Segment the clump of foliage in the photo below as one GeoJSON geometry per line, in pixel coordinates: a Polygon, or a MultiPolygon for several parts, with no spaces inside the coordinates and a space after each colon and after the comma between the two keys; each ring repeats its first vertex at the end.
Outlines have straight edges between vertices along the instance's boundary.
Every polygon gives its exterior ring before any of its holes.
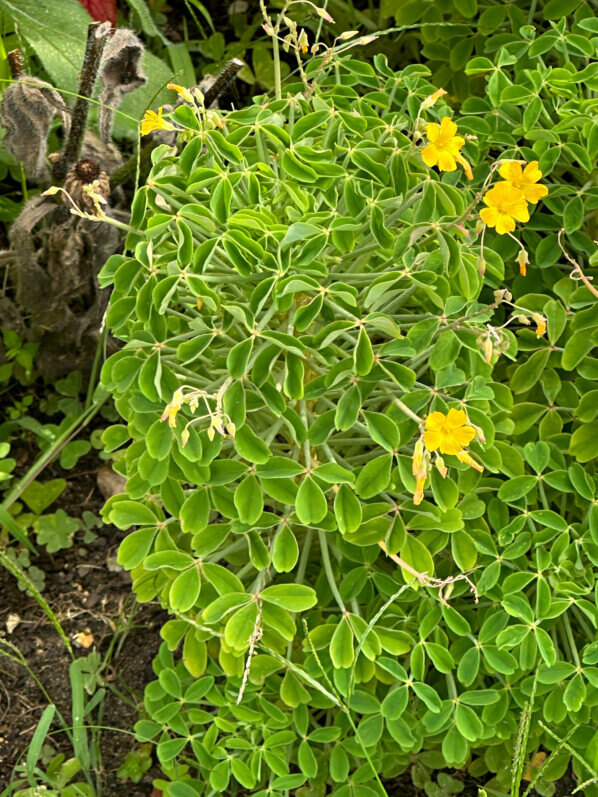
{"type": "Polygon", "coordinates": [[[596,712],[598,517],[595,500],[597,290],[586,270],[594,264],[596,190],[590,186],[596,158],[596,64],[587,62],[594,24],[583,11],[573,23],[563,18],[542,34],[524,27],[497,49],[494,60],[476,56],[464,70],[487,80],[484,96],[468,98],[455,116],[421,64],[394,73],[381,55],[370,65],[330,49],[301,67],[303,80],[242,110],[219,115],[206,112],[197,93],[165,117],[187,145],[157,147],[148,184],[135,195],[127,255],[111,257],[101,275],[102,283],[114,285],[107,324],[126,345],[105,364],[102,376],[125,423],[111,427],[103,437],[109,450],[128,444],[121,462],[128,491],[108,501],[104,516],[121,528],[137,527],[120,546],[119,561],[131,571],[138,600],[158,599],[171,613],[137,730],[139,742],[156,741],[165,795],[232,793],[319,795],[383,794],[383,782],[411,766],[414,780],[432,794],[454,790],[440,769],[457,766],[486,781],[489,795],[518,794],[523,775],[545,796],[570,766],[588,795],[596,794],[596,712]]]}

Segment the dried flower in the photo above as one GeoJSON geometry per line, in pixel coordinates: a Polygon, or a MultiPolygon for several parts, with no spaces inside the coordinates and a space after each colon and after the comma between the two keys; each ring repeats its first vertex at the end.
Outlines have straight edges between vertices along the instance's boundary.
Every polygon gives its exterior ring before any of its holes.
{"type": "Polygon", "coordinates": [[[517,256],[517,262],[519,266],[520,273],[522,276],[526,276],[527,270],[526,266],[529,264],[529,257],[527,251],[523,248],[521,248],[517,256]]]}
{"type": "Polygon", "coordinates": [[[462,451],[456,454],[458,460],[472,467],[479,472],[483,472],[483,466],[474,460],[469,453],[465,451],[462,451]]]}
{"type": "Polygon", "coordinates": [[[532,313],[532,318],[537,326],[536,333],[536,337],[539,338],[543,336],[546,332],[547,324],[546,318],[542,315],[537,313],[532,313]]]}
{"type": "Polygon", "coordinates": [[[447,90],[440,88],[424,99],[421,104],[420,110],[426,110],[434,106],[438,99],[447,94],[447,90]]]}
{"type": "Polygon", "coordinates": [[[194,101],[193,95],[189,89],[174,83],[170,83],[166,85],[168,89],[176,91],[180,98],[185,101],[192,104],[194,101]]]}

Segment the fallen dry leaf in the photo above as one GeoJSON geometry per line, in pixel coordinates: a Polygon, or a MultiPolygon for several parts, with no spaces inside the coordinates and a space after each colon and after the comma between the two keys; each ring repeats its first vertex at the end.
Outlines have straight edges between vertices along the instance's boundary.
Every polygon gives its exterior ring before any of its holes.
{"type": "Polygon", "coordinates": [[[527,765],[525,771],[523,775],[523,779],[527,781],[531,781],[536,773],[532,770],[538,770],[542,766],[545,761],[547,757],[546,752],[540,751],[534,755],[531,761],[527,765]]]}
{"type": "Polygon", "coordinates": [[[10,613],[6,621],[6,628],[8,633],[12,634],[16,627],[21,623],[21,619],[19,615],[14,613],[10,613]]]}
{"type": "Polygon", "coordinates": [[[95,642],[94,637],[92,633],[87,629],[84,631],[78,632],[73,638],[76,644],[86,649],[88,649],[95,642]]]}

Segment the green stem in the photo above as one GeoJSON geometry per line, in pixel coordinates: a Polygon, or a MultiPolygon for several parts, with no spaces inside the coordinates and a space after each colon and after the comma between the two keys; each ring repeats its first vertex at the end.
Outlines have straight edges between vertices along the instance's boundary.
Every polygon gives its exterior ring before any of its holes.
{"type": "Polygon", "coordinates": [[[577,667],[581,666],[579,655],[572,630],[571,625],[569,618],[567,614],[562,614],[562,620],[570,647],[573,658],[575,663],[577,667]]]}
{"type": "Polygon", "coordinates": [[[329,586],[337,604],[343,613],[344,615],[347,610],[336,584],[334,574],[332,569],[328,544],[326,533],[322,530],[318,530],[318,537],[320,546],[322,561],[329,586]]]}
{"type": "Polygon", "coordinates": [[[53,444],[32,466],[12,489],[1,506],[6,510],[21,496],[23,492],[60,452],[64,446],[86,426],[107,400],[110,396],[106,395],[81,413],[64,431],[53,444]]]}
{"type": "Polygon", "coordinates": [[[86,410],[91,406],[94,392],[96,387],[100,364],[106,343],[108,330],[105,324],[98,341],[90,375],[86,397],[85,404],[84,406],[86,410]]]}

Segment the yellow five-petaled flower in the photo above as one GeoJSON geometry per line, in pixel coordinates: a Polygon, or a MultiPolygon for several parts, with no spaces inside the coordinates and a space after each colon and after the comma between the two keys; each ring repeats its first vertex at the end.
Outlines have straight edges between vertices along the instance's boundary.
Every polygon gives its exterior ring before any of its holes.
{"type": "Polygon", "coordinates": [[[438,411],[430,413],[427,417],[425,423],[424,442],[427,449],[431,451],[440,450],[441,454],[458,455],[472,441],[476,434],[475,428],[469,426],[466,413],[462,410],[450,409],[446,415],[438,411]]]}
{"type": "Polygon", "coordinates": [[[548,194],[548,189],[546,186],[537,184],[542,177],[542,173],[538,167],[538,161],[533,161],[526,165],[524,170],[519,162],[512,161],[503,164],[499,169],[499,174],[508,183],[522,192],[525,200],[530,203],[535,204],[542,198],[548,194]]]}
{"type": "Polygon", "coordinates": [[[449,118],[445,116],[441,119],[441,124],[431,123],[427,125],[426,132],[429,143],[422,151],[422,158],[426,164],[431,167],[437,165],[440,171],[455,171],[457,162],[463,166],[468,178],[472,179],[471,167],[467,160],[461,155],[460,151],[466,140],[461,136],[457,135],[457,125],[449,118]]]}
{"type": "Polygon", "coordinates": [[[147,135],[155,130],[169,130],[171,131],[175,129],[173,125],[163,118],[163,108],[160,107],[157,113],[151,110],[146,110],[144,117],[141,123],[141,135],[147,135]]]}
{"type": "Polygon", "coordinates": [[[529,220],[528,206],[522,191],[508,182],[499,182],[484,195],[483,200],[487,207],[481,210],[480,217],[489,227],[495,227],[498,234],[503,234],[511,232],[515,229],[515,220],[524,222],[529,220]]]}

